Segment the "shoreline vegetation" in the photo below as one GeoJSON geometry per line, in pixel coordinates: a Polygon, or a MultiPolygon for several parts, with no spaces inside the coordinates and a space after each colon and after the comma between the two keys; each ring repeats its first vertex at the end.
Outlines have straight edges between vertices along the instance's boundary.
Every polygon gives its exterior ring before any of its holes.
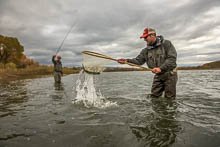
{"type": "MultiPolygon", "coordinates": [[[[29,66],[25,68],[0,68],[0,81],[7,81],[24,79],[41,78],[39,77],[53,76],[53,66],[41,65],[36,66],[36,65],[34,66],[29,66]]],[[[220,68],[212,65],[208,64],[209,66],[208,67],[206,63],[205,65],[193,67],[178,67],[177,70],[220,70],[220,68]]],[[[148,71],[136,68],[114,67],[108,67],[103,71],[106,72],[114,72],[133,71],[148,71]]],[[[67,67],[63,67],[63,72],[65,77],[65,75],[74,74],[78,74],[82,68],[83,67],[71,67],[73,68],[67,67]]],[[[219,60],[218,62],[220,62],[219,60]]]]}
{"type": "MultiPolygon", "coordinates": [[[[41,65],[37,62],[32,59],[31,59],[24,54],[24,46],[20,43],[18,39],[14,37],[9,37],[1,35],[0,36],[0,81],[5,81],[22,79],[33,78],[48,76],[52,76],[53,74],[53,66],[51,65],[41,65]]],[[[220,61],[214,61],[216,62],[212,62],[204,64],[200,66],[188,67],[179,67],[176,69],[181,70],[205,70],[220,69],[220,61]]],[[[139,68],[130,67],[128,68],[122,67],[105,67],[107,68],[103,71],[105,72],[109,72],[130,71],[147,71],[139,68]]],[[[70,74],[74,74],[79,73],[82,68],[83,67],[63,67],[63,70],[64,76],[70,74]]]]}
{"type": "MultiPolygon", "coordinates": [[[[48,76],[53,76],[53,66],[39,65],[41,66],[32,66],[24,68],[0,68],[0,81],[9,81],[14,80],[27,79],[43,77],[48,76]]],[[[63,70],[64,76],[70,74],[72,74],[79,73],[80,69],[78,68],[70,68],[64,67],[63,70]]]]}

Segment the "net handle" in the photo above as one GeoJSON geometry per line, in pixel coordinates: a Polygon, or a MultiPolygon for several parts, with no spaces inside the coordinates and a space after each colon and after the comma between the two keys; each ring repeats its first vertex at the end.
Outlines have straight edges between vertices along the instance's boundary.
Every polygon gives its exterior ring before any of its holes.
{"type": "MultiPolygon", "coordinates": [[[[97,57],[111,60],[118,62],[118,60],[103,54],[98,53],[90,51],[84,51],[81,53],[85,54],[97,57]]],[[[124,63],[131,66],[133,66],[147,70],[151,70],[149,68],[143,67],[139,65],[127,62],[124,63]]]]}

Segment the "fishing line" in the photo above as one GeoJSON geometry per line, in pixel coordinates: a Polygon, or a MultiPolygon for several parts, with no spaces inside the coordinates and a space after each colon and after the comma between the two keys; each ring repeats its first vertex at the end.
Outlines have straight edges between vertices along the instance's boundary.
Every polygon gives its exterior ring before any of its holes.
{"type": "Polygon", "coordinates": [[[72,25],[70,29],[65,36],[59,47],[56,52],[57,55],[58,53],[61,49],[66,39],[71,31],[73,30],[74,26],[76,26],[77,22],[77,17],[76,20],[72,25]]]}

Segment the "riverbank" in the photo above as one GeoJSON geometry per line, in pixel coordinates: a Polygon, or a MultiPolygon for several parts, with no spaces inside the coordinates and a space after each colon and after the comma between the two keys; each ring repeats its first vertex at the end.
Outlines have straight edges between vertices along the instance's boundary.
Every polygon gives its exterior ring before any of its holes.
{"type": "MultiPolygon", "coordinates": [[[[18,69],[17,68],[13,69],[4,69],[0,68],[0,81],[7,81],[24,79],[28,79],[44,77],[51,76],[53,75],[53,67],[51,66],[47,66],[43,65],[41,66],[37,66],[24,68],[18,69]]],[[[133,71],[143,71],[145,70],[134,68],[125,68],[113,67],[109,67],[105,69],[104,72],[121,72],[126,71],[124,72],[133,71]]],[[[76,67],[70,68],[64,67],[63,70],[64,75],[75,74],[79,73],[81,69],[80,67],[76,67]]],[[[189,68],[179,67],[178,70],[220,70],[219,68],[217,69],[211,69],[189,68]]]]}
{"type": "MultiPolygon", "coordinates": [[[[20,69],[14,68],[16,69],[0,69],[0,81],[7,81],[23,79],[37,78],[42,77],[48,76],[52,76],[53,72],[53,67],[49,66],[38,66],[34,67],[29,67],[20,69]]],[[[64,67],[63,70],[64,75],[73,74],[79,73],[79,69],[75,68],[68,68],[64,67]]]]}

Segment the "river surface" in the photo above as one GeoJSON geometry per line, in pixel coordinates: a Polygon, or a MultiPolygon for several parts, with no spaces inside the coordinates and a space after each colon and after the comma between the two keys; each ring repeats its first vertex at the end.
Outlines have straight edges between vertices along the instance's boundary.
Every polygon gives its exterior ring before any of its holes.
{"type": "MultiPolygon", "coordinates": [[[[151,87],[153,74],[149,72],[124,72],[104,73],[90,77],[93,81],[97,95],[95,98],[91,94],[92,102],[97,101],[100,96],[103,102],[96,105],[88,104],[84,98],[80,104],[79,85],[80,74],[69,75],[62,78],[62,84],[54,84],[53,77],[12,81],[0,83],[0,147],[220,147],[220,70],[195,70],[193,71],[178,71],[179,78],[177,86],[177,98],[174,100],[169,100],[164,98],[152,99],[148,97],[151,87]]],[[[84,91],[81,88],[81,97],[84,91]]]]}

